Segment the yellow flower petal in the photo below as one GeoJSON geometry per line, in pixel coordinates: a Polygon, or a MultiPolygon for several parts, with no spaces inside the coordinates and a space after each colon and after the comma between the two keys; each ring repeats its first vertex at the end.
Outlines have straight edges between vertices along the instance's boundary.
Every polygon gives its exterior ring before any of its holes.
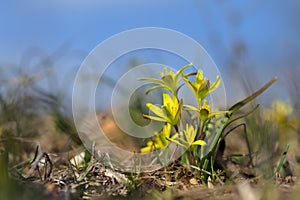
{"type": "Polygon", "coordinates": [[[200,146],[206,145],[206,142],[202,140],[198,140],[194,142],[190,145],[202,145],[200,146]]]}
{"type": "Polygon", "coordinates": [[[161,108],[157,106],[150,103],[147,103],[146,105],[149,109],[151,112],[152,112],[156,115],[162,118],[165,118],[166,116],[166,115],[161,108]]]}

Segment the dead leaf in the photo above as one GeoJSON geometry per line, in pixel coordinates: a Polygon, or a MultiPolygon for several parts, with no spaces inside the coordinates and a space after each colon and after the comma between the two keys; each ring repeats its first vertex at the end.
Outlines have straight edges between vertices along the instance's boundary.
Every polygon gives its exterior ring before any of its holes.
{"type": "Polygon", "coordinates": [[[198,180],[194,178],[191,178],[189,181],[189,183],[193,185],[197,185],[198,184],[198,180]]]}

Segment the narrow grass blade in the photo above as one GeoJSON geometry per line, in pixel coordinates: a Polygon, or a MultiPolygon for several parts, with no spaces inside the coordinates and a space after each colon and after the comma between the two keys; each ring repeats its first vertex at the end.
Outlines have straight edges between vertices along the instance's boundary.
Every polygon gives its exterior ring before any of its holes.
{"type": "Polygon", "coordinates": [[[287,144],[280,160],[279,164],[278,164],[274,174],[278,173],[281,169],[284,163],[289,147],[289,144],[287,144]]]}
{"type": "Polygon", "coordinates": [[[231,107],[229,109],[230,113],[228,114],[230,115],[241,108],[242,107],[254,99],[262,93],[268,88],[276,81],[277,81],[277,79],[279,78],[275,77],[271,80],[260,89],[255,92],[251,95],[243,100],[235,104],[231,107]]]}

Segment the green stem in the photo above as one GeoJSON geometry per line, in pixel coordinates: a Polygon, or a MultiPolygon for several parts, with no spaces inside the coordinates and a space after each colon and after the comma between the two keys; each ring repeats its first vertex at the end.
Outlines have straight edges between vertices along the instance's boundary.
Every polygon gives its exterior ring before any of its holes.
{"type": "Polygon", "coordinates": [[[285,160],[286,156],[287,153],[289,148],[289,144],[287,144],[283,153],[280,161],[275,171],[275,174],[279,172],[283,165],[285,160]]]}

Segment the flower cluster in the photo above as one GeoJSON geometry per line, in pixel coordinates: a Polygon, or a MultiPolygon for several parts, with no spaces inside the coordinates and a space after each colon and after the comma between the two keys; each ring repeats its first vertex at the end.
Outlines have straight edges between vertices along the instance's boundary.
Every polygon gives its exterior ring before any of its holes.
{"type": "MultiPolygon", "coordinates": [[[[155,85],[147,90],[146,94],[156,89],[163,89],[162,98],[162,105],[157,105],[149,102],[145,105],[149,108],[149,113],[143,116],[148,119],[165,123],[162,129],[154,135],[140,151],[142,153],[148,153],[157,150],[165,150],[171,153],[163,156],[158,153],[157,158],[160,162],[169,161],[169,155],[172,156],[174,151],[168,151],[170,142],[183,150],[183,154],[181,154],[180,161],[189,166],[191,165],[199,167],[199,175],[206,181],[211,175],[213,180],[218,175],[214,169],[214,164],[221,143],[230,132],[225,132],[226,128],[234,122],[247,116],[255,111],[258,105],[252,109],[240,115],[233,115],[240,109],[254,99],[263,92],[278,79],[275,77],[258,90],[249,96],[235,104],[225,111],[220,111],[212,110],[212,101],[208,98],[210,94],[218,88],[221,82],[220,78],[218,75],[214,83],[204,77],[202,69],[195,72],[185,73],[186,69],[193,64],[188,64],[176,72],[166,68],[160,73],[161,79],[149,78],[142,78],[139,80],[148,81],[155,85]],[[184,100],[178,98],[178,91],[185,86],[190,89],[197,103],[196,106],[188,105],[184,104],[184,100]],[[209,141],[208,145],[204,140],[209,141]]],[[[275,102],[272,106],[272,110],[265,110],[264,114],[265,118],[273,119],[279,123],[287,120],[293,109],[282,102],[275,102]]],[[[246,141],[249,152],[250,163],[253,165],[252,158],[252,151],[245,128],[246,141]]]]}
{"type": "Polygon", "coordinates": [[[163,93],[163,103],[160,107],[151,103],[147,103],[146,105],[152,113],[154,115],[144,115],[145,118],[165,123],[161,131],[155,134],[153,138],[147,143],[147,146],[141,149],[142,154],[166,147],[171,141],[188,150],[191,146],[198,145],[206,145],[205,141],[198,139],[200,138],[199,133],[204,126],[206,121],[216,114],[216,112],[211,112],[210,107],[205,98],[220,85],[220,79],[218,76],[215,82],[211,84],[210,81],[203,76],[203,72],[201,69],[196,73],[191,73],[185,74],[184,71],[187,67],[192,66],[192,64],[188,64],[175,73],[170,69],[164,68],[164,71],[160,73],[161,77],[160,79],[150,78],[142,78],[139,80],[147,81],[156,84],[145,92],[147,94],[153,90],[160,88],[165,90],[163,93]],[[181,81],[186,84],[193,93],[199,107],[196,107],[188,105],[183,105],[183,100],[178,98],[177,94],[179,89],[184,85],[180,85],[181,81]],[[198,124],[194,125],[188,123],[184,126],[180,127],[180,119],[183,110],[195,112],[199,119],[200,129],[198,124]],[[195,76],[192,81],[188,78],[195,76]]]}

